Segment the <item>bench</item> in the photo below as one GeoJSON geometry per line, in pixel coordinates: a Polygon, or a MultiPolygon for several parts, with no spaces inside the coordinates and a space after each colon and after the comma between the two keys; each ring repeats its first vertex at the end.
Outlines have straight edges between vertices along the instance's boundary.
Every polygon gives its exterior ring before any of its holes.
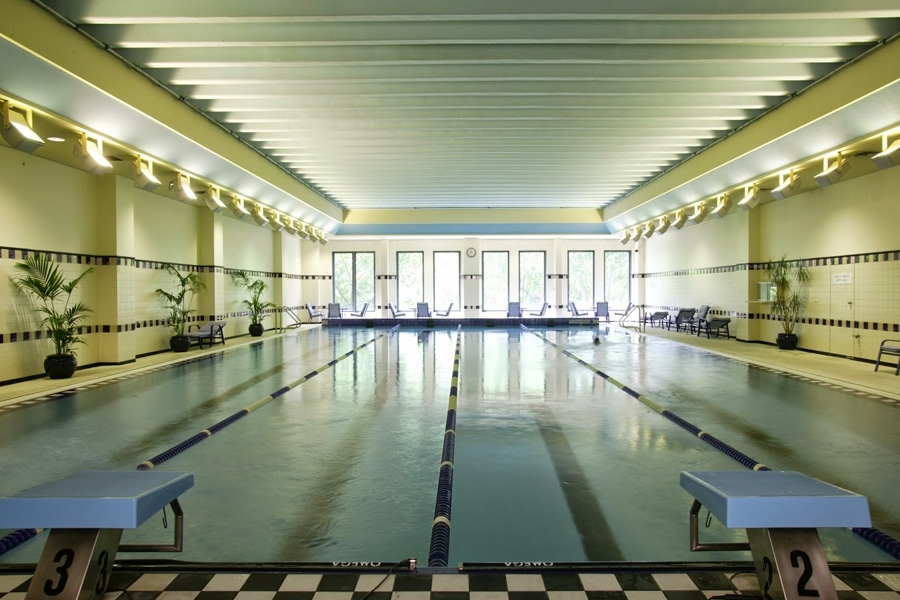
{"type": "Polygon", "coordinates": [[[691,550],[751,550],[763,597],[774,600],[797,600],[811,596],[831,600],[838,599],[817,531],[818,527],[872,527],[866,497],[795,472],[785,471],[686,471],[681,473],[680,485],[695,498],[691,511],[691,550]],[[746,528],[750,544],[700,544],[698,537],[697,515],[702,505],[728,528],[746,528]]]}
{"type": "Polygon", "coordinates": [[[886,365],[895,367],[895,376],[900,374],[900,340],[896,340],[886,339],[881,342],[877,359],[876,358],[875,370],[877,373],[878,368],[882,363],[882,356],[885,355],[897,357],[897,361],[895,364],[885,363],[886,365]]]}
{"type": "Polygon", "coordinates": [[[195,325],[191,325],[188,332],[185,335],[190,338],[192,345],[195,341],[202,350],[205,342],[210,347],[216,343],[225,344],[224,331],[225,321],[211,321],[199,326],[195,325]],[[195,326],[198,329],[194,330],[195,326]]]}
{"type": "Polygon", "coordinates": [[[33,600],[101,600],[105,592],[117,551],[181,551],[183,530],[183,515],[177,497],[194,485],[193,473],[184,472],[144,471],[86,471],[61,480],[33,487],[10,497],[0,498],[0,529],[51,528],[50,532],[25,598],[33,600]],[[123,529],[135,529],[167,505],[171,505],[176,516],[174,545],[119,545],[123,529]]]}

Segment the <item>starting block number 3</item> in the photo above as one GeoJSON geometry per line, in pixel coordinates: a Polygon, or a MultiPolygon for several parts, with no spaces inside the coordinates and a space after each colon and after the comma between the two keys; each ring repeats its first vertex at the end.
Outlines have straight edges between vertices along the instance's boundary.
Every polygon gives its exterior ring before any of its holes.
{"type": "Polygon", "coordinates": [[[121,529],[88,530],[84,529],[52,529],[26,595],[26,600],[100,600],[108,587],[112,567],[122,533],[121,529]]]}
{"type": "Polygon", "coordinates": [[[751,529],[747,531],[764,600],[802,600],[808,598],[821,598],[825,600],[837,600],[837,595],[816,529],[751,529]]]}

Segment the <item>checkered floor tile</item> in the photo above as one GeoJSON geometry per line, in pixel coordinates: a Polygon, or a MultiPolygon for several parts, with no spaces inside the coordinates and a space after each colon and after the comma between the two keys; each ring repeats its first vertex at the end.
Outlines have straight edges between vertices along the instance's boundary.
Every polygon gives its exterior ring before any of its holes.
{"type": "MultiPolygon", "coordinates": [[[[706,600],[717,597],[738,595],[752,596],[759,592],[755,574],[744,572],[664,572],[573,573],[567,572],[519,573],[484,572],[471,573],[423,574],[416,572],[385,573],[377,572],[356,573],[184,572],[138,572],[120,568],[113,574],[104,600],[706,600]]],[[[900,600],[900,566],[896,572],[832,572],[839,600],[900,600]]],[[[0,572],[0,600],[24,600],[31,579],[31,575],[13,575],[0,572]]]]}

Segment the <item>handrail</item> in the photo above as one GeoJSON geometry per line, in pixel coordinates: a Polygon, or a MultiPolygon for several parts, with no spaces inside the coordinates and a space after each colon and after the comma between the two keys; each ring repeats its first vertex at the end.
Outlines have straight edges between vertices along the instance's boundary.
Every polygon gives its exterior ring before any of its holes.
{"type": "Polygon", "coordinates": [[[644,328],[645,320],[644,309],[643,305],[638,305],[630,304],[626,311],[622,313],[615,313],[621,316],[620,317],[618,323],[622,327],[633,327],[640,331],[644,328]],[[636,309],[638,312],[638,320],[636,326],[630,326],[626,324],[628,318],[636,309]]]}
{"type": "Polygon", "coordinates": [[[294,323],[287,325],[282,324],[283,318],[279,316],[279,321],[281,322],[281,326],[278,328],[279,332],[283,332],[289,329],[294,328],[299,328],[302,324],[301,318],[290,308],[286,306],[279,307],[279,309],[281,314],[286,313],[294,320],[294,323]]]}

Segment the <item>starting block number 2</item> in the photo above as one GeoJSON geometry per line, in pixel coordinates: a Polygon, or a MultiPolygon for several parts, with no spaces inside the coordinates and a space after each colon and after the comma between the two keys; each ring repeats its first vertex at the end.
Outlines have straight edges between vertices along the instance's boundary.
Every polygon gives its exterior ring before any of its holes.
{"type": "Polygon", "coordinates": [[[100,600],[108,587],[112,567],[123,530],[117,529],[89,530],[84,529],[53,529],[45,546],[26,596],[26,600],[100,600]]]}
{"type": "Polygon", "coordinates": [[[764,600],[803,600],[809,598],[821,598],[825,600],[837,600],[837,595],[818,535],[815,529],[752,529],[748,533],[764,600]]]}

